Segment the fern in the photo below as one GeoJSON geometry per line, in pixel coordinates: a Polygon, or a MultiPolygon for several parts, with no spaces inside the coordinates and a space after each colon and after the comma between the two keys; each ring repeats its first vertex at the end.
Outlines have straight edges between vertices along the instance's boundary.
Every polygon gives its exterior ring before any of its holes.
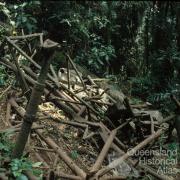
{"type": "Polygon", "coordinates": [[[152,95],[151,94],[148,98],[148,101],[152,102],[150,103],[154,103],[161,102],[166,100],[170,97],[170,93],[156,93],[152,95]]]}

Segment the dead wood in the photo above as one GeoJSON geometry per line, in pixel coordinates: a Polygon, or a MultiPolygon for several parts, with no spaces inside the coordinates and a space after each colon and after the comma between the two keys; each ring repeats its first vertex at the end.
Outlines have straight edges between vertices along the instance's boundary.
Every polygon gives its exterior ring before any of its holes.
{"type": "Polygon", "coordinates": [[[35,152],[34,154],[38,161],[41,162],[43,163],[41,164],[43,164],[45,168],[49,168],[49,166],[45,160],[43,159],[39,153],[35,152]]]}
{"type": "Polygon", "coordinates": [[[99,177],[103,175],[109,171],[114,168],[118,165],[120,164],[125,160],[136,153],[137,150],[138,152],[138,150],[143,148],[144,147],[149,143],[153,141],[155,139],[159,137],[163,132],[163,131],[164,130],[160,129],[152,135],[150,136],[139,144],[125,154],[121,157],[120,157],[117,159],[113,161],[107,166],[101,169],[96,173],[96,177],[99,177]]]}
{"type": "Polygon", "coordinates": [[[98,171],[102,164],[104,159],[105,159],[106,156],[108,152],[109,148],[110,148],[115,136],[116,136],[117,131],[115,130],[111,131],[111,132],[108,138],[101,151],[95,163],[92,168],[91,167],[90,173],[94,173],[98,171]]]}
{"type": "Polygon", "coordinates": [[[76,67],[72,60],[68,54],[65,54],[68,59],[68,61],[69,61],[76,72],[81,81],[84,88],[85,90],[86,88],[86,87],[82,78],[80,74],[79,73],[79,72],[76,67]]]}
{"type": "Polygon", "coordinates": [[[8,126],[11,126],[10,120],[11,116],[10,112],[11,114],[11,106],[9,102],[7,102],[6,115],[6,122],[8,126]]]}
{"type": "MultiPolygon", "coordinates": [[[[86,173],[76,165],[66,153],[62,150],[60,148],[52,139],[48,137],[44,137],[41,131],[39,130],[34,131],[49,145],[52,149],[54,149],[57,154],[59,154],[59,155],[72,170],[73,171],[78,175],[85,179],[86,175],[86,173]]],[[[19,106],[17,104],[14,99],[13,100],[12,98],[10,103],[13,103],[11,104],[17,111],[19,106]],[[14,105],[16,106],[13,106],[14,105]]],[[[25,111],[22,107],[23,110],[22,111],[18,111],[19,114],[23,117],[25,115],[25,111]]],[[[37,125],[34,122],[35,126],[37,125]]]]}
{"type": "MultiPolygon", "coordinates": [[[[61,123],[76,127],[83,131],[81,140],[87,140],[89,145],[93,143],[98,150],[101,146],[99,143],[99,139],[95,139],[99,134],[104,141],[104,145],[99,154],[94,165],[92,165],[91,171],[84,172],[55,142],[54,140],[49,137],[45,137],[42,131],[37,129],[43,127],[36,124],[33,127],[38,135],[42,147],[35,147],[35,150],[46,152],[45,156],[36,153],[38,160],[43,162],[46,155],[48,158],[48,152],[55,152],[57,156],[50,157],[48,161],[54,161],[53,165],[45,167],[48,168],[53,168],[52,173],[54,177],[69,179],[85,179],[90,177],[95,178],[99,178],[124,161],[130,164],[146,171],[155,177],[159,178],[158,174],[148,167],[143,168],[142,165],[137,164],[137,161],[133,160],[130,156],[138,150],[144,147],[149,143],[151,143],[163,133],[163,129],[159,129],[159,125],[165,122],[169,122],[171,119],[176,118],[180,119],[176,114],[166,118],[160,123],[149,114],[141,109],[133,109],[136,108],[148,108],[148,105],[144,104],[136,105],[131,105],[126,97],[118,89],[113,89],[111,85],[106,85],[107,89],[103,91],[99,88],[97,81],[89,76],[87,78],[85,82],[81,75],[77,67],[70,57],[66,53],[67,59],[67,77],[68,83],[64,84],[58,80],[58,77],[52,65],[50,65],[51,74],[48,74],[48,79],[45,83],[46,85],[44,90],[45,100],[43,96],[43,102],[49,101],[64,112],[72,121],[66,121],[58,118],[54,118],[50,113],[40,112],[46,115],[35,119],[50,119],[57,123],[61,123]],[[139,123],[141,127],[140,131],[146,130],[148,133],[142,135],[142,137],[147,137],[151,131],[152,135],[133,148],[132,150],[125,152],[128,148],[127,142],[121,137],[116,137],[116,132],[127,132],[125,128],[129,128],[131,125],[135,131],[139,123]],[[61,158],[77,176],[65,174],[54,171],[58,161],[58,158],[61,158]],[[70,81],[71,76],[69,66],[71,65],[81,81],[83,88],[72,89],[70,88],[72,81],[70,81]],[[110,148],[117,152],[120,157],[110,163],[107,167],[101,168],[104,160],[105,159],[110,148]],[[117,119],[118,123],[116,125],[116,120],[111,115],[107,117],[107,114],[103,114],[110,106],[113,110],[115,106],[119,110],[117,119]],[[107,96],[108,101],[104,101],[103,96],[107,96]],[[76,94],[81,91],[84,96],[79,96],[82,93],[76,94]],[[102,109],[102,114],[101,111],[98,109],[102,109]],[[46,145],[43,145],[45,141],[46,145]]],[[[22,80],[24,79],[30,89],[37,83],[38,75],[30,68],[24,65],[20,66],[16,62],[16,66],[6,59],[2,59],[1,63],[12,70],[17,73],[21,71],[20,75],[22,80]]],[[[7,40],[11,47],[27,58],[39,71],[44,67],[38,64],[19,47],[15,43],[22,39],[40,37],[40,43],[43,47],[43,38],[41,33],[39,33],[34,35],[14,38],[8,38],[7,40]]],[[[26,111],[17,104],[14,98],[10,98],[7,103],[14,108],[23,118],[26,111]]],[[[127,178],[122,176],[108,176],[107,179],[122,179],[127,178]]],[[[36,53],[29,43],[28,47],[30,54],[36,53]]],[[[178,109],[180,104],[173,96],[173,100],[177,106],[178,109]]],[[[10,113],[7,106],[7,119],[9,119],[10,113]]],[[[135,135],[129,134],[128,133],[129,139],[135,135]]],[[[160,179],[168,179],[170,178],[165,176],[160,179]]],[[[19,131],[19,127],[13,127],[17,131],[19,131]]],[[[47,159],[43,165],[48,165],[47,159]]],[[[51,45],[49,42],[45,46],[51,45]]],[[[68,147],[69,151],[72,148],[68,147]]],[[[139,136],[135,134],[136,138],[139,136]]],[[[15,61],[16,59],[15,55],[14,56],[15,61]]]]}
{"type": "Polygon", "coordinates": [[[147,165],[143,164],[144,165],[138,164],[138,168],[139,167],[150,174],[156,178],[160,179],[161,180],[174,180],[172,178],[162,174],[161,175],[155,172],[157,171],[147,165]]]}
{"type": "Polygon", "coordinates": [[[42,134],[41,131],[37,130],[36,131],[36,132],[49,146],[55,150],[58,155],[59,153],[59,155],[65,162],[75,173],[83,178],[84,178],[86,177],[86,173],[75,164],[71,159],[64,151],[60,149],[58,145],[51,139],[48,137],[45,138],[42,134]]]}
{"type": "Polygon", "coordinates": [[[49,149],[41,147],[33,146],[35,147],[31,147],[36,150],[41,150],[51,152],[56,152],[52,149],[49,149]]]}
{"type": "MultiPolygon", "coordinates": [[[[18,74],[22,83],[22,88],[24,92],[22,93],[26,94],[29,90],[29,88],[25,79],[22,73],[22,69],[21,69],[17,59],[17,57],[15,53],[15,52],[11,46],[10,51],[11,49],[11,55],[14,62],[17,68],[18,72],[18,74]]],[[[7,40],[8,42],[12,42],[11,41],[8,37],[7,40]]],[[[29,95],[26,97],[29,98],[29,95]]]]}
{"type": "Polygon", "coordinates": [[[8,37],[12,40],[23,39],[23,40],[29,38],[35,37],[39,37],[43,35],[43,33],[35,33],[33,34],[26,35],[20,36],[10,36],[8,37]]]}
{"type": "Polygon", "coordinates": [[[53,77],[58,85],[58,80],[59,82],[58,77],[55,71],[53,66],[51,65],[50,64],[50,69],[52,73],[53,77]]]}
{"type": "Polygon", "coordinates": [[[9,85],[1,94],[0,97],[0,101],[2,97],[6,94],[7,94],[7,93],[11,88],[13,86],[9,85]]]}
{"type": "MultiPolygon", "coordinates": [[[[119,176],[110,176],[108,177],[103,177],[102,180],[123,180],[127,179],[127,177],[119,176]]],[[[99,179],[101,180],[101,178],[99,179]]]]}
{"type": "Polygon", "coordinates": [[[19,134],[15,144],[15,148],[12,154],[13,159],[14,158],[18,158],[22,156],[31,128],[31,127],[33,123],[34,122],[38,107],[39,104],[41,99],[41,95],[43,94],[44,86],[46,78],[47,73],[49,68],[50,62],[51,59],[58,44],[54,42],[47,39],[44,43],[42,47],[42,53],[44,57],[43,62],[43,66],[41,69],[40,74],[36,83],[34,87],[28,104],[27,107],[20,133],[19,134]]]}
{"type": "Polygon", "coordinates": [[[57,178],[61,178],[69,180],[82,180],[82,177],[78,176],[70,175],[66,173],[59,172],[55,171],[55,175],[57,178]]]}
{"type": "MultiPolygon", "coordinates": [[[[108,133],[109,135],[111,131],[101,122],[100,122],[99,126],[100,126],[102,132],[107,138],[108,133]]],[[[127,146],[116,137],[114,139],[115,141],[118,145],[119,146],[123,149],[126,150],[127,148],[127,146]]]]}

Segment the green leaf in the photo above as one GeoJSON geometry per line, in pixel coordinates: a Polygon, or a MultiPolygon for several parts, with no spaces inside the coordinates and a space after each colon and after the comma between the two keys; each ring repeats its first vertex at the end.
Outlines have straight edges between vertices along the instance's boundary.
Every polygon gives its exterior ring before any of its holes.
{"type": "Polygon", "coordinates": [[[106,55],[106,53],[104,52],[100,52],[99,55],[100,56],[102,57],[106,55]]]}
{"type": "Polygon", "coordinates": [[[33,166],[31,167],[35,168],[40,167],[42,164],[42,162],[37,162],[31,165],[33,166]]]}
{"type": "Polygon", "coordinates": [[[13,6],[15,10],[16,9],[19,7],[16,5],[13,6]]]}
{"type": "Polygon", "coordinates": [[[104,64],[98,57],[97,60],[101,65],[105,65],[104,64]]]}
{"type": "Polygon", "coordinates": [[[19,177],[21,175],[22,171],[20,170],[18,171],[13,171],[14,178],[15,177],[19,177]]]}
{"type": "Polygon", "coordinates": [[[39,177],[42,176],[42,170],[37,169],[33,169],[33,173],[34,175],[39,177]]]}
{"type": "Polygon", "coordinates": [[[23,23],[27,21],[27,17],[26,16],[22,16],[22,21],[23,23]]]}
{"type": "Polygon", "coordinates": [[[79,155],[77,151],[75,150],[71,152],[71,155],[72,159],[77,159],[79,155]]]}
{"type": "Polygon", "coordinates": [[[15,179],[17,180],[28,180],[27,176],[26,176],[23,174],[22,174],[15,179]]]}

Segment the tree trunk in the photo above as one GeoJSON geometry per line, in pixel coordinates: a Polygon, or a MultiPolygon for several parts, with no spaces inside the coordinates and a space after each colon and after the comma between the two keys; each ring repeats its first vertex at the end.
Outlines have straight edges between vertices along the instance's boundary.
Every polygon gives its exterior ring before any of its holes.
{"type": "Polygon", "coordinates": [[[49,40],[46,40],[43,45],[42,48],[41,53],[44,55],[43,60],[41,68],[40,74],[37,81],[34,86],[26,111],[23,123],[19,134],[16,141],[15,148],[12,154],[12,158],[19,158],[22,156],[28,137],[31,130],[32,125],[35,119],[38,108],[38,104],[39,105],[41,100],[41,96],[43,93],[45,85],[45,82],[49,67],[51,58],[54,53],[57,43],[55,43],[49,40]]]}

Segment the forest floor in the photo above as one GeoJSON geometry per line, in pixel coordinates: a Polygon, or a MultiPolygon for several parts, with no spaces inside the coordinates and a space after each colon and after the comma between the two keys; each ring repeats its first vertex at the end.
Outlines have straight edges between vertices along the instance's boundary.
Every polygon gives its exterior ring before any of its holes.
{"type": "MultiPolygon", "coordinates": [[[[86,74],[86,76],[76,68],[76,64],[69,58],[71,68],[65,67],[59,69],[61,75],[58,79],[58,72],[51,66],[46,82],[45,87],[34,123],[24,151],[24,156],[29,158],[34,162],[40,162],[35,168],[43,171],[43,176],[50,179],[85,179],[89,180],[96,179],[167,179],[165,180],[179,179],[180,174],[179,163],[179,145],[177,139],[177,135],[173,136],[169,125],[178,115],[173,113],[165,117],[148,102],[136,101],[122,93],[120,89],[112,88],[106,80],[103,87],[97,82],[105,80],[100,78],[93,78],[86,74]],[[70,74],[71,79],[68,79],[68,74],[70,74]]],[[[14,146],[16,141],[17,135],[21,128],[28,103],[29,97],[27,92],[31,92],[40,72],[41,67],[25,54],[30,62],[29,66],[21,63],[21,70],[10,61],[2,58],[2,62],[12,73],[20,74],[22,79],[24,78],[29,91],[23,91],[20,89],[14,89],[9,86],[1,89],[1,94],[0,109],[0,136],[3,139],[1,134],[11,132],[11,142],[14,146]]],[[[9,168],[12,164],[7,165],[7,159],[2,157],[7,154],[8,144],[6,147],[1,143],[0,159],[2,158],[0,165],[2,169],[4,179],[18,175],[17,173],[25,173],[29,177],[28,173],[23,171],[25,167],[17,167],[17,163],[12,169],[14,173],[7,171],[2,168],[9,168]]],[[[25,53],[22,49],[18,56],[20,60],[25,53]]],[[[10,41],[16,50],[17,48],[16,41],[10,41]]],[[[20,46],[24,44],[23,48],[27,43],[23,41],[17,45],[20,46]]],[[[38,37],[42,35],[36,34],[31,37],[38,37]]],[[[31,176],[34,171],[32,165],[31,176]]],[[[12,146],[9,152],[12,153],[12,146]]],[[[18,38],[24,38],[24,36],[18,38]]]]}
{"type": "MultiPolygon", "coordinates": [[[[38,115],[40,119],[36,122],[39,127],[43,126],[43,134],[47,136],[53,140],[61,149],[64,152],[72,159],[74,163],[78,165],[84,172],[88,172],[96,161],[101,149],[103,148],[103,143],[98,134],[95,129],[88,129],[90,130],[89,134],[93,133],[97,133],[97,134],[92,136],[95,139],[87,138],[82,138],[85,134],[84,128],[77,126],[68,125],[68,122],[72,122],[71,118],[70,118],[61,110],[51,102],[42,102],[39,106],[38,115]],[[45,114],[51,115],[51,118],[42,116],[45,114]]],[[[60,160],[59,156],[54,149],[50,147],[36,134],[33,130],[27,143],[25,152],[29,154],[29,158],[34,162],[42,162],[40,169],[44,171],[44,175],[48,176],[48,171],[56,169],[56,176],[66,179],[65,176],[70,177],[73,172],[66,164],[64,161],[60,160]]],[[[102,179],[108,178],[114,175],[114,177],[121,178],[131,177],[138,178],[142,178],[147,179],[143,176],[148,172],[141,171],[138,167],[138,171],[124,162],[125,164],[111,172],[102,177],[102,179]],[[123,175],[120,176],[121,172],[123,175]]],[[[173,174],[174,179],[178,179],[179,175],[179,167],[177,161],[177,155],[173,160],[168,163],[164,164],[164,170],[162,171],[167,179],[166,174],[173,174]]],[[[0,116],[0,130],[11,128],[6,124],[7,102],[7,96],[5,95],[1,101],[0,104],[1,111],[0,116]]],[[[117,158],[117,154],[114,151],[110,150],[108,155],[106,159],[102,162],[102,167],[106,167],[106,165],[110,163],[117,158]]],[[[13,123],[17,122],[18,123],[22,121],[22,118],[12,107],[11,111],[10,122],[13,123]]],[[[19,108],[25,108],[26,104],[21,100],[19,98],[19,108]]],[[[153,161],[162,162],[165,157],[161,156],[160,159],[157,155],[153,161]]],[[[169,145],[170,148],[171,143],[167,144],[167,143],[161,146],[167,150],[169,145]]],[[[156,146],[152,146],[157,150],[161,143],[157,141],[156,146]]],[[[158,166],[152,163],[154,168],[158,168],[158,166]]],[[[16,134],[13,139],[14,143],[15,143],[16,134]]],[[[127,145],[132,143],[124,141],[127,145]]],[[[160,137],[165,139],[168,137],[160,137]]],[[[1,89],[2,92],[5,89],[1,89]]],[[[153,177],[151,173],[151,178],[153,177]]]]}

